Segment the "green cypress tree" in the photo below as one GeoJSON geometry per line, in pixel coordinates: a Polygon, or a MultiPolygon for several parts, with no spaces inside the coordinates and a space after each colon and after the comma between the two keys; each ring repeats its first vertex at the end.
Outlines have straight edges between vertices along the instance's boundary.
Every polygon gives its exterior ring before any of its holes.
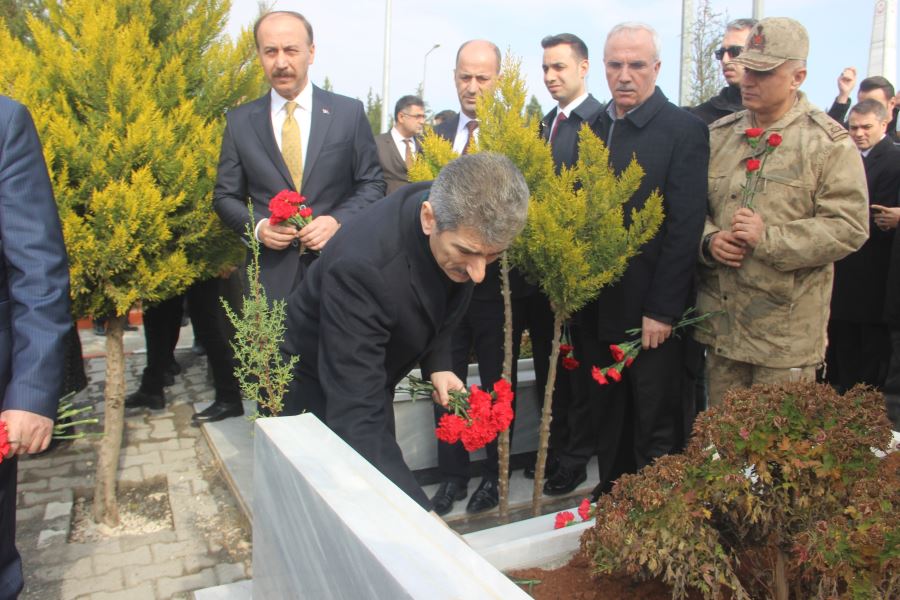
{"type": "Polygon", "coordinates": [[[0,54],[9,58],[0,63],[0,90],[30,106],[40,133],[60,213],[69,256],[74,315],[108,316],[105,434],[99,454],[93,516],[99,521],[116,524],[115,480],[122,435],[125,387],[122,333],[127,313],[138,300],[150,305],[183,292],[193,281],[212,276],[241,260],[243,252],[235,236],[222,226],[210,205],[225,109],[261,91],[261,74],[255,64],[252,33],[245,31],[235,43],[222,35],[231,5],[227,0],[64,0],[46,3],[47,22],[28,17],[33,49],[25,46],[0,25],[0,54]]]}

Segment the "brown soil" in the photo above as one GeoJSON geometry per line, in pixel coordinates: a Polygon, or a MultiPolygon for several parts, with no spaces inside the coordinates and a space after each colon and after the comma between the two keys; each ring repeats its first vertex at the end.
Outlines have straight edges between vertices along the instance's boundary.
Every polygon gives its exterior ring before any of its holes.
{"type": "MultiPolygon", "coordinates": [[[[550,570],[534,568],[511,571],[506,574],[532,597],[538,600],[672,600],[672,591],[670,587],[658,580],[637,582],[627,576],[592,575],[589,561],[581,555],[576,554],[569,563],[556,569],[550,570]]],[[[703,597],[696,593],[690,593],[687,600],[698,600],[703,597]]]]}

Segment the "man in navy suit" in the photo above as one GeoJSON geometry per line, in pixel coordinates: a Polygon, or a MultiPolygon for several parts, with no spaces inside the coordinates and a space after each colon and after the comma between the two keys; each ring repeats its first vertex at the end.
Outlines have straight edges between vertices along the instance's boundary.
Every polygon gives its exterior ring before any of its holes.
{"type": "Polygon", "coordinates": [[[250,220],[247,205],[248,198],[252,201],[254,231],[262,246],[260,258],[261,280],[270,300],[286,298],[314,258],[346,220],[361,209],[384,196],[384,185],[373,136],[361,102],[325,91],[311,84],[308,78],[308,67],[313,64],[315,53],[312,27],[302,15],[289,11],[277,11],[261,16],[254,28],[258,54],[272,91],[260,98],[228,112],[213,199],[214,208],[226,225],[243,235],[250,220]],[[302,194],[313,211],[313,221],[298,232],[293,226],[268,224],[268,202],[279,192],[286,189],[295,190],[302,194]],[[311,250],[300,255],[299,243],[311,250]]]}
{"type": "Polygon", "coordinates": [[[0,273],[0,421],[5,422],[12,452],[0,461],[0,600],[14,599],[23,587],[21,561],[15,545],[16,455],[41,452],[49,445],[62,386],[64,365],[63,337],[70,328],[68,263],[58,215],[37,132],[26,107],[0,95],[0,273]]]}
{"type": "Polygon", "coordinates": [[[373,206],[337,234],[327,252],[315,262],[288,301],[286,338],[282,349],[289,355],[300,356],[288,400],[313,413],[420,505],[430,510],[431,504],[404,461],[394,433],[393,389],[418,363],[435,386],[439,403],[447,405],[447,390],[463,389],[464,383],[452,372],[451,335],[469,306],[473,284],[483,280],[487,266],[495,261],[524,226],[529,193],[524,178],[508,158],[491,152],[463,156],[445,166],[435,181],[408,185],[373,206]]]}

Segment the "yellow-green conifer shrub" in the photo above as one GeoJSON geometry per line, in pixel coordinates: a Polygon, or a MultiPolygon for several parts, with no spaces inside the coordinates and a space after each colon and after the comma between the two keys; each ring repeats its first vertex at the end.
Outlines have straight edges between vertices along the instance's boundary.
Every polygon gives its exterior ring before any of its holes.
{"type": "MultiPolygon", "coordinates": [[[[644,172],[635,160],[618,178],[608,164],[608,151],[586,124],[579,135],[579,162],[572,168],[555,172],[550,147],[538,134],[538,118],[528,118],[525,113],[526,88],[520,74],[518,60],[507,56],[494,94],[480,98],[477,108],[480,132],[476,151],[493,151],[507,155],[523,173],[531,193],[526,227],[508,251],[512,264],[540,286],[549,299],[555,316],[555,333],[542,413],[539,449],[534,482],[533,511],[539,515],[545,457],[549,438],[550,410],[563,323],[623,274],[629,259],[639,252],[640,247],[655,235],[663,219],[662,198],[656,192],[643,203],[643,207],[626,215],[624,206],[638,190],[644,172]]],[[[410,175],[412,180],[432,179],[441,167],[455,157],[448,143],[429,133],[423,143],[423,158],[417,161],[410,175]]]]}
{"type": "Polygon", "coordinates": [[[222,36],[231,3],[221,0],[64,0],[46,3],[47,21],[29,18],[33,50],[20,43],[0,23],[0,92],[29,105],[41,138],[63,226],[69,256],[74,316],[108,317],[105,439],[101,448],[94,516],[112,524],[118,519],[115,501],[115,472],[121,440],[124,387],[122,328],[127,311],[139,300],[149,305],[181,293],[197,278],[207,278],[240,261],[243,252],[237,238],[222,226],[210,205],[225,109],[261,91],[261,76],[254,63],[252,35],[246,31],[236,43],[222,36]]]}

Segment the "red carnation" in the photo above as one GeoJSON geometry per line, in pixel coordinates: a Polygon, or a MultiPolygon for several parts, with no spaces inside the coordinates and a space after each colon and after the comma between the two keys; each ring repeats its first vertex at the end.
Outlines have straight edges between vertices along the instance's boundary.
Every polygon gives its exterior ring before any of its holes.
{"type": "Polygon", "coordinates": [[[435,431],[436,437],[440,440],[451,444],[459,441],[462,432],[466,427],[466,421],[457,415],[449,414],[445,414],[440,419],[437,427],[435,431]]]}
{"type": "Polygon", "coordinates": [[[491,412],[491,423],[497,434],[498,434],[508,429],[512,422],[514,417],[514,413],[510,404],[505,402],[496,402],[493,406],[491,412]]]}
{"type": "Polygon", "coordinates": [[[574,349],[573,345],[565,344],[560,344],[559,348],[559,352],[561,357],[565,357],[569,355],[574,349]]]}
{"type": "Polygon", "coordinates": [[[278,195],[269,202],[269,209],[272,214],[269,219],[270,225],[276,225],[289,219],[296,213],[296,208],[291,204],[280,199],[278,195]]]}
{"type": "Polygon", "coordinates": [[[768,137],[767,142],[768,146],[772,147],[776,147],[780,145],[782,141],[782,136],[777,133],[773,133],[768,137]]]}
{"type": "Polygon", "coordinates": [[[756,138],[762,135],[764,131],[762,128],[749,128],[745,130],[745,135],[749,138],[756,138]]]}
{"type": "Polygon", "coordinates": [[[305,205],[301,205],[297,214],[304,219],[310,217],[313,213],[312,209],[305,205]]]}
{"type": "Polygon", "coordinates": [[[602,370],[598,366],[593,366],[591,371],[591,375],[594,380],[601,385],[605,385],[609,383],[604,374],[602,370]]]}
{"type": "Polygon", "coordinates": [[[618,362],[622,361],[625,355],[621,348],[617,345],[614,344],[609,346],[610,351],[614,360],[614,361],[618,362]]]}
{"type": "Polygon", "coordinates": [[[580,504],[578,508],[578,513],[582,520],[582,521],[586,521],[590,518],[591,514],[591,504],[588,498],[584,498],[580,504]]]}
{"type": "Polygon", "coordinates": [[[566,527],[568,523],[574,521],[574,514],[569,511],[562,511],[564,512],[557,513],[554,526],[554,529],[560,529],[566,527]]]}
{"type": "Polygon", "coordinates": [[[615,367],[610,367],[607,371],[606,375],[611,379],[616,382],[621,381],[622,376],[615,367]]]}
{"type": "Polygon", "coordinates": [[[493,428],[487,427],[485,423],[480,421],[475,421],[470,425],[462,430],[460,438],[466,451],[473,452],[483,447],[496,438],[497,433],[493,428]]]}
{"type": "Polygon", "coordinates": [[[514,396],[511,385],[509,381],[501,378],[501,379],[494,383],[493,390],[496,398],[496,402],[502,403],[503,402],[509,403],[513,400],[514,396]]]}
{"type": "Polygon", "coordinates": [[[573,370],[577,369],[580,363],[577,359],[567,356],[562,359],[562,365],[564,369],[569,370],[573,370]]]}
{"type": "Polygon", "coordinates": [[[4,421],[0,421],[0,463],[9,454],[11,450],[11,446],[9,442],[8,435],[7,425],[4,421]]]}
{"type": "Polygon", "coordinates": [[[752,172],[756,171],[760,168],[761,164],[761,160],[752,158],[747,160],[746,168],[747,172],[752,172]]]}
{"type": "Polygon", "coordinates": [[[631,366],[633,364],[634,360],[634,358],[632,357],[628,357],[625,361],[625,366],[626,368],[631,366]]]}

